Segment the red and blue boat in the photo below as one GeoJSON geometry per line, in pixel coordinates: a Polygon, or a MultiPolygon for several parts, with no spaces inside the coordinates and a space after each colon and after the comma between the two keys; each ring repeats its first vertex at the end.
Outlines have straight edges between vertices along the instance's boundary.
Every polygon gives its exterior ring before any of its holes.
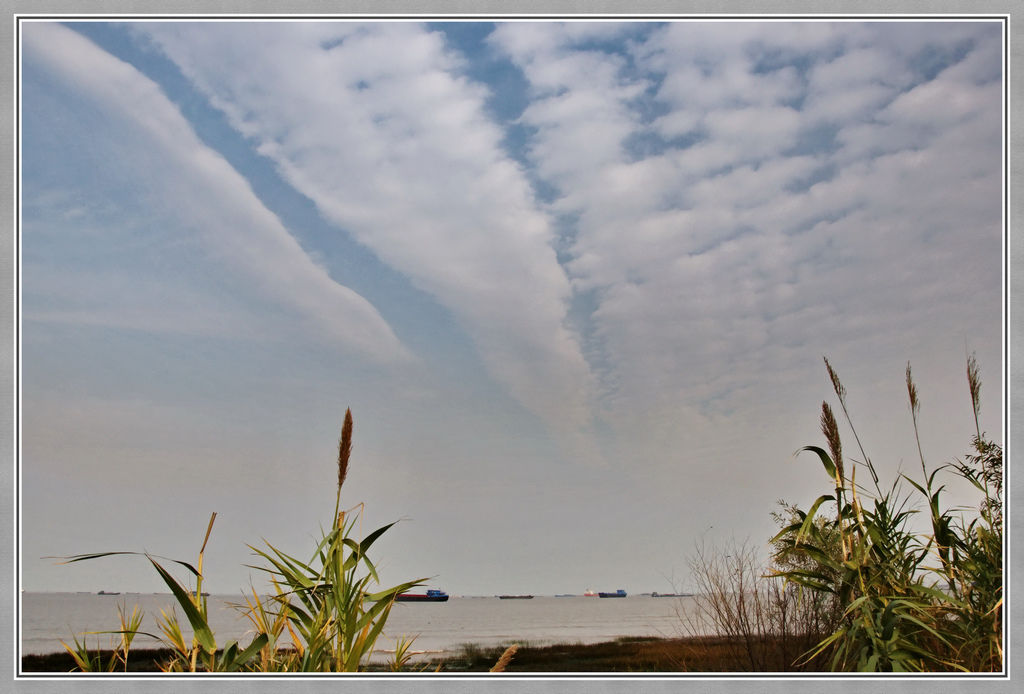
{"type": "Polygon", "coordinates": [[[449,596],[445,591],[434,589],[429,589],[424,593],[401,593],[396,596],[396,601],[403,602],[448,602],[449,596]]]}

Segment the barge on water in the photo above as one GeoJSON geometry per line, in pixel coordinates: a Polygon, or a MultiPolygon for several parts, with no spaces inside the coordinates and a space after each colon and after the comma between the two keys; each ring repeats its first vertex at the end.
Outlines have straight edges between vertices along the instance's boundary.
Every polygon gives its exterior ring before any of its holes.
{"type": "Polygon", "coordinates": [[[411,593],[401,593],[396,596],[396,601],[401,602],[448,602],[449,596],[445,591],[434,589],[428,589],[425,594],[411,593]]]}

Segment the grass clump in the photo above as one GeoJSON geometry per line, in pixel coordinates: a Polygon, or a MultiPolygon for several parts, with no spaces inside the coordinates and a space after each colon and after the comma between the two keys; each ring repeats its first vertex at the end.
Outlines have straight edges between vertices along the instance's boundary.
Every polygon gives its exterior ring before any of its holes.
{"type": "Polygon", "coordinates": [[[822,402],[820,426],[827,447],[807,446],[797,451],[816,454],[832,487],[805,511],[781,501],[782,511],[773,515],[782,529],[769,541],[770,559],[762,562],[758,547],[734,541],[720,548],[700,542],[688,560],[695,593],[692,601],[677,607],[679,635],[706,655],[700,667],[716,672],[720,663],[731,671],[760,672],[822,671],[859,672],[999,672],[1003,666],[1003,474],[1002,449],[979,429],[981,379],[974,355],[967,359],[967,376],[975,423],[971,454],[929,471],[922,452],[918,429],[922,402],[909,363],[904,374],[922,477],[901,474],[889,488],[883,488],[874,465],[866,454],[849,414],[846,389],[827,358],[825,364],[839,407],[822,402]],[[947,483],[959,480],[982,493],[977,508],[949,508],[941,503],[947,483]],[[861,457],[859,461],[845,455],[836,412],[842,412],[861,457]],[[910,521],[919,513],[927,514],[929,531],[913,531],[910,521]],[[868,487],[857,483],[858,472],[869,477],[868,487]],[[913,488],[908,495],[901,491],[902,482],[913,488]]]}
{"type": "MultiPolygon", "coordinates": [[[[244,647],[232,641],[220,647],[208,622],[207,600],[203,592],[203,556],[217,513],[212,513],[197,564],[173,561],[194,577],[194,587],[178,580],[157,559],[145,553],[113,552],[66,557],[65,564],[120,554],[140,554],[146,557],[172,592],[193,631],[191,639],[185,637],[175,610],[162,613],[157,622],[162,635],[146,634],[161,641],[170,656],[158,664],[164,672],[352,672],[365,669],[398,594],[423,583],[422,579],[375,591],[380,579],[368,553],[373,543],[395,524],[388,524],[357,540],[355,531],[362,505],[341,512],[341,490],[346,477],[352,446],[352,414],[347,409],[339,442],[336,504],[331,528],[322,537],[308,561],[301,561],[268,544],[266,549],[250,548],[269,565],[252,567],[267,573],[274,591],[270,598],[261,598],[255,590],[236,606],[251,621],[255,635],[244,647]]],[[[103,655],[91,651],[74,636],[74,646],[63,643],[79,671],[131,671],[129,653],[132,640],[139,632],[143,614],[136,612],[126,618],[122,612],[122,629],[111,633],[120,637],[120,646],[103,655]]],[[[396,654],[395,670],[405,665],[401,654],[396,654]]]]}
{"type": "Polygon", "coordinates": [[[806,513],[794,508],[789,522],[774,539],[776,574],[801,589],[803,596],[841,610],[834,630],[807,653],[807,658],[826,658],[832,671],[887,672],[959,671],[964,672],[999,672],[1003,666],[1002,633],[1003,578],[1002,447],[986,438],[978,426],[981,381],[973,354],[968,360],[967,376],[976,425],[972,454],[929,471],[921,451],[917,420],[921,405],[909,363],[905,375],[912,421],[920,458],[922,476],[918,481],[902,473],[888,489],[881,488],[875,467],[864,452],[847,410],[846,391],[833,367],[825,360],[836,396],[862,457],[846,476],[837,424],[827,401],[822,405],[822,430],[830,450],[810,445],[798,451],[816,453],[833,487],[833,493],[820,496],[806,513]],[[939,483],[939,473],[964,480],[981,492],[984,499],[976,510],[944,508],[940,498],[947,485],[939,483]],[[904,480],[920,495],[930,522],[930,532],[911,531],[910,520],[918,511],[899,489],[904,480]],[[872,489],[856,484],[857,468],[870,474],[872,489]],[[835,511],[827,515],[818,512],[830,503],[835,511]]]}

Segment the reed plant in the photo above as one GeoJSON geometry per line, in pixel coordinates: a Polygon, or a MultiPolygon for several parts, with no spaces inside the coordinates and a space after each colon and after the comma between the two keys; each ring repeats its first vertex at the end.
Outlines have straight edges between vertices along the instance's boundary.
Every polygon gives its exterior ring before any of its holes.
{"type": "Polygon", "coordinates": [[[825,364],[842,412],[854,436],[861,458],[847,470],[835,414],[827,402],[822,403],[821,428],[829,449],[808,445],[797,452],[812,452],[819,458],[834,491],[819,497],[806,512],[793,508],[790,521],[773,539],[777,563],[776,574],[801,589],[805,596],[842,608],[837,628],[807,653],[806,658],[826,656],[833,671],[892,672],[952,671],[989,672],[1002,670],[1003,549],[1002,544],[1002,447],[986,438],[978,426],[981,381],[973,354],[968,360],[967,375],[976,424],[972,455],[929,471],[921,451],[918,424],[921,403],[909,363],[905,375],[913,427],[918,446],[922,476],[918,481],[902,473],[890,487],[882,489],[877,471],[864,450],[848,412],[845,387],[826,358],[825,364]],[[939,473],[967,481],[984,495],[976,509],[947,508],[940,501],[947,485],[940,483],[939,473]],[[914,532],[910,521],[919,511],[900,483],[907,482],[923,500],[929,518],[930,532],[914,532]],[[857,484],[857,469],[870,475],[871,488],[857,484]],[[822,512],[832,504],[835,513],[822,512]]]}
{"type": "Polygon", "coordinates": [[[252,567],[268,572],[275,590],[273,612],[287,630],[292,642],[286,656],[272,663],[271,670],[305,672],[355,672],[364,667],[383,629],[397,596],[424,581],[412,581],[379,591],[372,591],[373,584],[379,582],[376,569],[367,554],[368,549],[393,523],[380,528],[361,541],[354,540],[351,536],[357,517],[346,518],[347,512],[340,512],[337,521],[338,525],[324,535],[311,560],[302,562],[269,545],[266,551],[253,548],[255,552],[269,562],[270,567],[252,567]]]}
{"type": "Polygon", "coordinates": [[[77,635],[73,635],[74,647],[62,640],[60,641],[79,669],[84,672],[114,672],[120,669],[124,671],[128,671],[128,655],[133,640],[139,633],[144,614],[136,605],[129,616],[125,614],[126,607],[120,604],[118,607],[121,629],[116,631],[101,631],[87,632],[91,634],[112,634],[118,637],[106,654],[99,650],[89,650],[85,635],[80,643],[77,635]]]}
{"type": "MultiPolygon", "coordinates": [[[[203,555],[217,515],[212,513],[196,567],[184,561],[171,560],[189,571],[195,578],[195,589],[177,579],[155,558],[147,553],[129,552],[107,552],[66,557],[64,563],[71,563],[117,555],[144,555],[171,591],[177,603],[184,613],[192,629],[192,639],[186,639],[175,610],[165,611],[156,620],[162,635],[145,634],[161,641],[174,654],[164,669],[170,672],[231,672],[246,669],[249,661],[266,643],[267,634],[257,634],[246,648],[239,650],[237,642],[228,642],[223,648],[219,648],[213,630],[210,626],[206,596],[203,592],[203,555]]],[[[122,648],[120,653],[126,669],[130,642],[140,633],[141,613],[127,625],[122,614],[122,648]]],[[[87,658],[76,658],[79,668],[87,672],[81,661],[87,658]]],[[[88,655],[83,647],[81,655],[88,655]]]]}
{"type": "MultiPolygon", "coordinates": [[[[268,573],[274,591],[270,598],[261,598],[254,589],[233,607],[241,611],[253,626],[254,638],[243,648],[233,641],[220,648],[210,625],[206,596],[203,591],[203,556],[217,513],[212,513],[197,564],[173,560],[194,578],[194,585],[177,580],[153,555],[135,552],[107,552],[62,558],[68,563],[124,554],[144,555],[170,589],[191,627],[192,638],[186,638],[175,609],[163,611],[157,622],[162,635],[157,637],[173,654],[163,667],[166,672],[352,672],[364,669],[383,630],[397,595],[423,583],[425,578],[375,590],[380,581],[375,565],[368,555],[372,544],[396,523],[387,524],[360,539],[357,535],[363,505],[341,512],[341,490],[346,478],[352,447],[352,414],[347,409],[338,446],[336,502],[330,530],[321,530],[321,538],[308,561],[301,561],[267,543],[266,549],[250,548],[270,565],[249,567],[268,573]]],[[[141,614],[134,613],[129,619],[122,618],[121,647],[105,665],[75,639],[75,647],[65,645],[80,670],[113,669],[119,662],[127,669],[129,647],[141,624],[141,614]]],[[[404,653],[412,641],[402,638],[404,653]]],[[[399,668],[408,660],[395,657],[399,668]]]]}

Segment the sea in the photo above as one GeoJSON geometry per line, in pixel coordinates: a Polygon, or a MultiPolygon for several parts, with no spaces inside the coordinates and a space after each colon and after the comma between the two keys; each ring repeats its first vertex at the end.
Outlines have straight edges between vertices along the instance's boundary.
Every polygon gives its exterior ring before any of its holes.
{"type": "MultiPolygon", "coordinates": [[[[400,637],[414,638],[410,651],[424,658],[458,654],[464,645],[505,646],[515,643],[536,646],[558,643],[598,643],[624,637],[675,637],[681,635],[681,616],[693,607],[693,597],[652,597],[648,595],[631,595],[620,599],[577,596],[535,596],[530,599],[501,599],[496,596],[451,596],[447,602],[396,602],[377,646],[377,657],[389,657],[400,637]]],[[[91,648],[110,648],[115,635],[91,633],[120,630],[119,606],[127,616],[137,606],[145,615],[139,631],[160,634],[156,621],[162,610],[170,613],[176,604],[171,594],[148,594],[21,593],[20,616],[21,655],[63,652],[62,641],[73,646],[75,636],[91,648]]],[[[253,636],[251,623],[235,605],[244,601],[240,595],[208,595],[209,618],[219,645],[233,640],[247,645],[253,636]]],[[[157,639],[139,634],[131,648],[152,648],[162,646],[157,639]]],[[[179,607],[176,612],[186,638],[192,637],[187,620],[179,607]]]]}

